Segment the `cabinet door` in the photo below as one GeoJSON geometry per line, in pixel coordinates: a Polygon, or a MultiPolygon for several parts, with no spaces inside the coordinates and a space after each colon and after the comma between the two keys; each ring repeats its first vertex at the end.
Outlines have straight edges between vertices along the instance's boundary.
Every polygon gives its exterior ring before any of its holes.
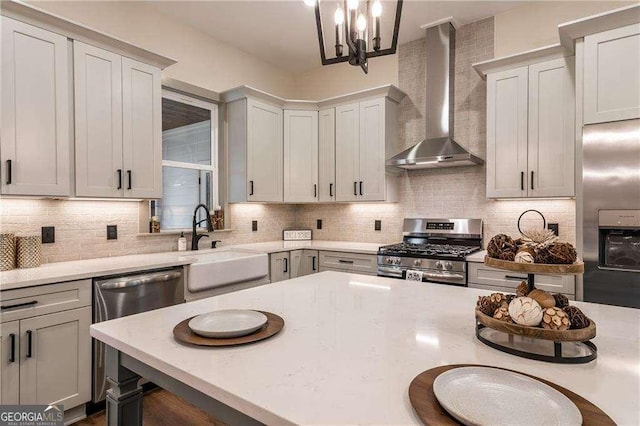
{"type": "Polygon", "coordinates": [[[123,178],[124,196],[131,198],[162,198],[162,166],[161,101],[161,72],[158,68],[126,58],[122,58],[123,129],[123,156],[124,174],[123,178]]]}
{"type": "Polygon", "coordinates": [[[584,37],[584,124],[589,124],[622,120],[640,118],[640,24],[635,24],[584,37]]]}
{"type": "Polygon", "coordinates": [[[335,113],[336,129],[335,133],[336,143],[336,201],[356,201],[358,197],[359,167],[359,124],[360,112],[358,103],[336,107],[335,113]]]}
{"type": "Polygon", "coordinates": [[[273,106],[248,98],[247,107],[247,153],[248,201],[273,202],[283,202],[283,138],[282,134],[283,120],[282,110],[273,106]]]}
{"type": "Polygon", "coordinates": [[[270,280],[272,284],[279,281],[286,280],[290,278],[290,271],[289,252],[281,252],[279,253],[274,253],[270,255],[270,280]]]}
{"type": "Polygon", "coordinates": [[[19,321],[1,323],[0,326],[0,405],[13,404],[19,404],[20,377],[20,369],[19,365],[20,361],[19,345],[20,341],[19,321]]]}
{"type": "Polygon", "coordinates": [[[303,250],[302,253],[301,261],[300,276],[313,274],[318,272],[318,268],[319,264],[318,261],[319,252],[316,250],[303,250]]]}
{"type": "Polygon", "coordinates": [[[1,20],[1,107],[0,152],[2,163],[2,172],[0,190],[3,194],[19,195],[70,196],[70,115],[69,106],[70,96],[69,49],[66,37],[25,24],[3,16],[1,20]]]}
{"type": "Polygon", "coordinates": [[[123,196],[122,108],[122,56],[74,40],[75,136],[75,165],[76,195],[81,196],[110,197],[119,197],[123,196]]]}
{"type": "Polygon", "coordinates": [[[336,195],[336,182],[335,184],[336,163],[335,148],[336,150],[335,137],[335,108],[331,108],[319,111],[319,202],[335,201],[336,195]]]}
{"type": "Polygon", "coordinates": [[[528,66],[487,75],[487,82],[487,198],[527,197],[528,169],[527,163],[528,77],[528,66]]]}
{"type": "Polygon", "coordinates": [[[385,201],[385,98],[360,102],[359,138],[359,172],[358,191],[359,199],[363,201],[385,201]]]}
{"type": "Polygon", "coordinates": [[[302,262],[303,250],[293,250],[289,252],[290,268],[289,278],[295,278],[304,275],[302,268],[303,267],[302,262]]]}
{"type": "Polygon", "coordinates": [[[318,198],[318,111],[299,111],[285,110],[284,115],[284,202],[316,202],[318,198]]]}
{"type": "Polygon", "coordinates": [[[89,327],[91,323],[91,306],[32,318],[20,321],[21,348],[20,353],[21,366],[20,377],[20,404],[63,404],[66,410],[91,400],[91,341],[89,333],[89,327]]]}
{"type": "Polygon", "coordinates": [[[531,65],[529,69],[528,172],[529,182],[528,197],[549,197],[574,196],[575,110],[575,102],[573,74],[574,57],[568,57],[531,65]]]}

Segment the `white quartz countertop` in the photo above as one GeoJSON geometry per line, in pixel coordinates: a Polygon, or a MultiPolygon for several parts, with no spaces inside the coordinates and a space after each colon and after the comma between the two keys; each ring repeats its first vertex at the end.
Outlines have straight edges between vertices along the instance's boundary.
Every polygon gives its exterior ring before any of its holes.
{"type": "Polygon", "coordinates": [[[484,261],[486,254],[486,250],[481,250],[479,251],[474,253],[470,255],[465,258],[468,262],[480,263],[484,263],[484,261]]]}
{"type": "Polygon", "coordinates": [[[242,244],[233,246],[233,248],[238,249],[254,250],[265,253],[273,253],[285,251],[303,249],[318,250],[335,251],[365,254],[377,254],[378,248],[384,244],[337,241],[311,240],[305,240],[301,241],[275,241],[259,243],[242,244]]]}
{"type": "Polygon", "coordinates": [[[400,280],[334,272],[325,272],[92,325],[91,336],[266,424],[419,424],[408,397],[408,387],[412,379],[421,372],[440,365],[463,363],[490,365],[516,370],[550,380],[579,394],[598,406],[621,425],[640,425],[640,310],[579,302],[574,303],[598,324],[598,336],[592,341],[599,347],[598,359],[588,364],[562,365],[525,359],[495,350],[479,342],[475,336],[474,307],[478,296],[488,291],[434,284],[410,284],[400,280]],[[226,308],[246,308],[270,311],[285,318],[285,327],[277,336],[259,343],[231,348],[200,348],[177,343],[172,336],[172,328],[181,321],[198,314],[226,308]]]}
{"type": "Polygon", "coordinates": [[[0,272],[0,291],[61,282],[163,268],[190,264],[197,261],[197,254],[225,251],[233,249],[263,253],[272,253],[306,248],[310,249],[370,254],[375,254],[381,244],[333,241],[312,240],[310,241],[277,241],[225,246],[215,249],[200,250],[196,252],[170,252],[121,256],[73,261],[44,264],[37,268],[19,269],[0,272]]]}

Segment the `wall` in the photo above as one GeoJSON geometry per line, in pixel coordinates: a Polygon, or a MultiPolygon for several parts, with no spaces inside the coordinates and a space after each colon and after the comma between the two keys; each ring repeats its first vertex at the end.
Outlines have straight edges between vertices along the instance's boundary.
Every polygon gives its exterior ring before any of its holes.
{"type": "Polygon", "coordinates": [[[244,84],[253,86],[282,97],[294,97],[293,75],[289,72],[274,66],[217,40],[208,35],[159,12],[145,2],[111,1],[34,1],[29,3],[55,14],[107,33],[160,54],[173,58],[179,62],[163,70],[163,75],[219,92],[244,84]]]}
{"type": "MultiPolygon", "coordinates": [[[[44,263],[133,254],[176,251],[178,235],[139,234],[139,203],[131,201],[72,201],[50,200],[4,199],[0,203],[0,233],[11,232],[19,235],[40,234],[42,226],[55,226],[55,243],[42,245],[43,259],[44,263]],[[115,223],[118,227],[118,240],[106,240],[106,227],[115,223]]],[[[222,240],[222,245],[278,240],[282,238],[282,229],[293,225],[295,207],[282,205],[241,204],[230,206],[232,232],[214,232],[211,236],[200,240],[200,248],[209,248],[211,239],[222,240]],[[258,232],[251,232],[251,220],[258,220],[258,232]]]]}
{"type": "Polygon", "coordinates": [[[495,16],[495,57],[510,55],[559,42],[557,26],[562,23],[574,20],[632,4],[638,2],[606,1],[541,1],[537,2],[530,2],[495,16]]]}
{"type": "MultiPolygon", "coordinates": [[[[316,206],[306,205],[297,207],[296,218],[298,225],[315,229],[316,219],[323,219],[323,230],[314,230],[314,239],[353,240],[384,243],[392,243],[401,240],[402,221],[403,217],[458,217],[481,218],[485,222],[484,235],[485,243],[495,234],[503,232],[518,236],[516,223],[521,212],[532,208],[540,210],[550,222],[558,222],[560,226],[560,237],[575,243],[575,204],[573,200],[490,201],[486,199],[485,166],[405,172],[401,179],[400,199],[398,204],[352,204],[316,206]],[[374,219],[382,219],[382,231],[374,231],[374,219]]],[[[456,35],[455,140],[481,158],[486,158],[486,84],[471,67],[472,63],[492,58],[494,32],[493,17],[460,27],[456,35]]],[[[425,48],[421,39],[399,46],[399,87],[409,95],[400,104],[398,150],[405,149],[424,138],[425,82],[425,48]]],[[[541,221],[535,214],[528,214],[523,221],[523,228],[541,226],[541,221]]]]}

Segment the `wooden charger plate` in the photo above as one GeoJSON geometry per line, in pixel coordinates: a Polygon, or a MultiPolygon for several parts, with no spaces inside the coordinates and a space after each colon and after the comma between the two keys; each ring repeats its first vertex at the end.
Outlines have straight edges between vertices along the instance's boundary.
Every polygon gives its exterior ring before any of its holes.
{"type": "Polygon", "coordinates": [[[190,328],[188,324],[190,320],[195,317],[188,318],[176,325],[173,330],[174,338],[180,342],[194,345],[214,347],[223,347],[234,346],[253,343],[266,339],[273,336],[282,330],[284,326],[284,322],[283,318],[273,313],[262,311],[256,311],[263,313],[267,318],[267,323],[259,330],[248,335],[230,338],[209,338],[200,336],[194,333],[190,328]]]}
{"type": "MultiPolygon", "coordinates": [[[[409,398],[414,409],[424,424],[431,425],[458,425],[462,424],[448,414],[446,411],[438,402],[433,391],[433,383],[437,376],[449,370],[461,367],[491,367],[489,366],[466,364],[456,364],[437,367],[423,372],[414,378],[409,387],[409,398]]],[[[534,376],[512,370],[503,369],[503,370],[510,371],[530,377],[550,386],[563,394],[571,400],[578,408],[583,418],[583,426],[598,425],[598,426],[615,425],[616,423],[600,409],[582,397],[556,384],[534,376]]]]}
{"type": "Polygon", "coordinates": [[[485,256],[485,265],[495,268],[516,272],[531,274],[571,274],[575,275],[584,273],[584,264],[582,261],[578,261],[572,264],[551,264],[521,263],[492,258],[488,256],[485,256]]]}
{"type": "Polygon", "coordinates": [[[558,330],[552,330],[539,327],[530,327],[498,320],[487,315],[476,308],[475,313],[476,320],[480,323],[492,329],[510,334],[558,342],[584,342],[596,337],[596,325],[591,319],[588,327],[582,329],[558,330]]]}

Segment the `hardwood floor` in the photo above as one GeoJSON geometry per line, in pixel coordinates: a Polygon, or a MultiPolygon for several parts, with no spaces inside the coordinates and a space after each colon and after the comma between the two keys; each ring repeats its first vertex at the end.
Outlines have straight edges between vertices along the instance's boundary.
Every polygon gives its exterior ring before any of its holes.
{"type": "MultiPolygon", "coordinates": [[[[203,425],[225,426],[225,424],[215,419],[193,405],[163,389],[155,389],[145,394],[143,402],[143,422],[144,426],[186,425],[193,426],[205,426],[203,425]]],[[[89,417],[74,424],[74,426],[101,426],[106,425],[106,416],[104,412],[100,412],[89,417]]]]}

